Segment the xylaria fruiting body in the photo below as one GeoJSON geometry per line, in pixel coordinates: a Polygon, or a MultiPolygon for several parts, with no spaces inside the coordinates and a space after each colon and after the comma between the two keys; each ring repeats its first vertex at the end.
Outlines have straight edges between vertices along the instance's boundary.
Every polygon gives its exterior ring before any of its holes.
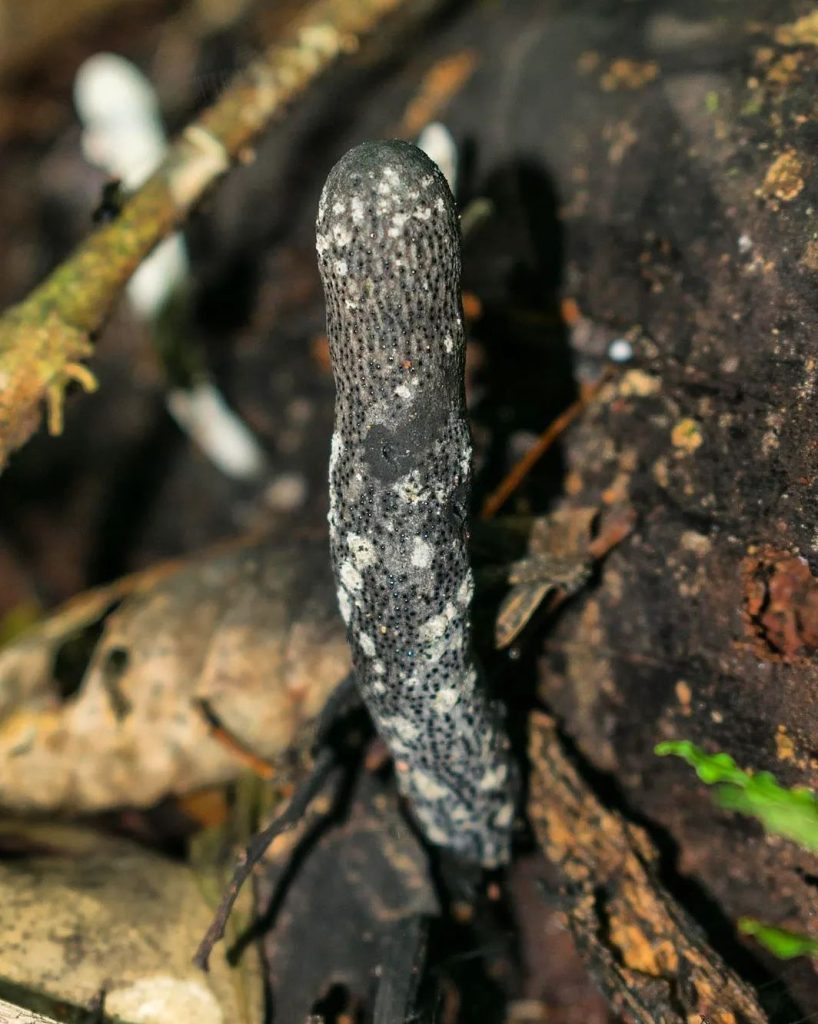
{"type": "Polygon", "coordinates": [[[471,444],[465,410],[464,379],[465,346],[460,297],[460,242],[455,205],[442,173],[418,148],[402,141],[366,143],[349,152],[331,171],[320,199],[316,246],[326,297],[329,344],[337,392],[330,469],[330,539],[340,610],[345,620],[361,693],[394,758],[399,784],[428,840],[488,867],[508,860],[514,803],[511,760],[499,710],[484,693],[470,649],[470,612],[473,584],[466,544],[467,506],[471,482],[471,444]]]}

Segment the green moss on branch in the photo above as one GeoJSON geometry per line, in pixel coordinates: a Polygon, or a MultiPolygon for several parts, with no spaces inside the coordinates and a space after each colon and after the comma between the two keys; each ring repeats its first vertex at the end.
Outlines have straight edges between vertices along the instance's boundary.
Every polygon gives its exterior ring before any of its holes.
{"type": "Polygon", "coordinates": [[[158,243],[182,223],[192,207],[269,123],[344,51],[350,50],[385,17],[399,8],[406,0],[319,0],[306,9],[281,40],[239,74],[221,97],[180,135],[157,170],[125,203],[116,219],[96,231],[27,298],[0,317],[0,471],[12,452],[26,442],[39,425],[43,403],[47,402],[49,431],[61,432],[64,389],[74,379],[90,391],[97,386],[94,376],[82,363],[93,351],[92,337],[106,319],[123,285],[158,243]]]}

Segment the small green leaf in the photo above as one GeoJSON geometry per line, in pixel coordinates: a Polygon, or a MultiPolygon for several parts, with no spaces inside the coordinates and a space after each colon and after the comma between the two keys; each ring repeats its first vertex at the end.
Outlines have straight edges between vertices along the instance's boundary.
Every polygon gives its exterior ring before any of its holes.
{"type": "Polygon", "coordinates": [[[756,817],[768,832],[793,840],[812,852],[818,852],[818,800],[813,792],[805,788],[784,789],[768,771],[751,774],[737,767],[732,757],[724,753],[709,755],[689,741],[664,741],[655,747],[655,753],[661,756],[671,755],[681,757],[695,770],[699,778],[708,785],[717,785],[716,799],[722,807],[756,817]]]}
{"type": "Polygon", "coordinates": [[[740,931],[753,937],[770,952],[781,959],[789,959],[799,956],[818,956],[818,940],[783,929],[768,925],[753,918],[744,917],[739,920],[739,927],[740,931]]]}
{"type": "Polygon", "coordinates": [[[24,601],[10,609],[4,616],[0,617],[0,648],[14,639],[39,620],[43,611],[35,601],[24,601]]]}

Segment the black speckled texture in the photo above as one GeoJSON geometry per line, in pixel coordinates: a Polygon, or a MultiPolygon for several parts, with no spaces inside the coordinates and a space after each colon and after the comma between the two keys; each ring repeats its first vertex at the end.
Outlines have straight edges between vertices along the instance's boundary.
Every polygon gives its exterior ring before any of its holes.
{"type": "Polygon", "coordinates": [[[331,171],[318,206],[317,249],[326,296],[328,334],[337,392],[330,472],[330,538],[340,609],[345,620],[362,694],[395,760],[399,784],[428,840],[488,867],[508,861],[513,810],[513,772],[499,709],[485,695],[470,648],[470,608],[473,586],[466,545],[467,506],[471,477],[471,445],[464,402],[464,341],[460,294],[460,238],[454,202],[441,172],[419,149],[402,141],[365,143],[348,153],[331,171]]]}

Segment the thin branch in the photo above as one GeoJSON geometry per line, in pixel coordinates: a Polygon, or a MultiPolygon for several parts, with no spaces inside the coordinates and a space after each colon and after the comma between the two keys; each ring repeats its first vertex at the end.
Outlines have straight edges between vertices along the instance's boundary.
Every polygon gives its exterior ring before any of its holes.
{"type": "Polygon", "coordinates": [[[199,709],[208,727],[211,737],[224,746],[243,764],[252,772],[262,779],[269,780],[275,777],[275,767],[272,762],[256,754],[231,731],[223,723],[212,707],[208,700],[200,698],[193,702],[199,709]]]}
{"type": "Polygon", "coordinates": [[[232,877],[225,890],[213,919],[194,957],[193,963],[204,971],[208,970],[209,957],[214,945],[223,938],[228,918],[242,887],[256,865],[277,836],[297,825],[306,811],[310,802],[320,791],[338,762],[337,753],[333,748],[325,748],[317,757],[310,773],[294,793],[284,811],[263,830],[255,835],[239,857],[232,877]]]}
{"type": "Polygon", "coordinates": [[[356,748],[363,740],[363,735],[353,729],[348,732],[349,718],[361,707],[354,676],[351,672],[338,685],[329,697],[316,722],[313,766],[310,771],[292,795],[285,809],[264,829],[253,837],[238,859],[233,875],[224,892],[213,919],[194,957],[194,964],[206,972],[212,947],[223,938],[228,919],[241,889],[254,868],[276,837],[299,824],[310,803],[318,794],[350,748],[356,748]]]}
{"type": "Polygon", "coordinates": [[[239,74],[220,98],[181,133],[153,175],[126,200],[118,216],[95,232],[20,304],[8,310],[0,320],[0,471],[12,451],[24,444],[39,426],[41,403],[47,401],[49,431],[61,432],[64,389],[74,380],[90,391],[97,387],[95,378],[82,361],[92,353],[92,336],[105,321],[121,288],[141,262],[160,241],[179,226],[207,189],[246,153],[251,143],[283,109],[343,53],[351,51],[387,16],[401,7],[405,0],[315,0],[290,27],[285,36],[239,74]]]}
{"type": "Polygon", "coordinates": [[[608,370],[602,377],[552,421],[522,458],[516,463],[494,491],[485,500],[481,514],[484,519],[492,518],[513,494],[538,462],[566,430],[595,399],[604,383],[611,377],[608,370]]]}

